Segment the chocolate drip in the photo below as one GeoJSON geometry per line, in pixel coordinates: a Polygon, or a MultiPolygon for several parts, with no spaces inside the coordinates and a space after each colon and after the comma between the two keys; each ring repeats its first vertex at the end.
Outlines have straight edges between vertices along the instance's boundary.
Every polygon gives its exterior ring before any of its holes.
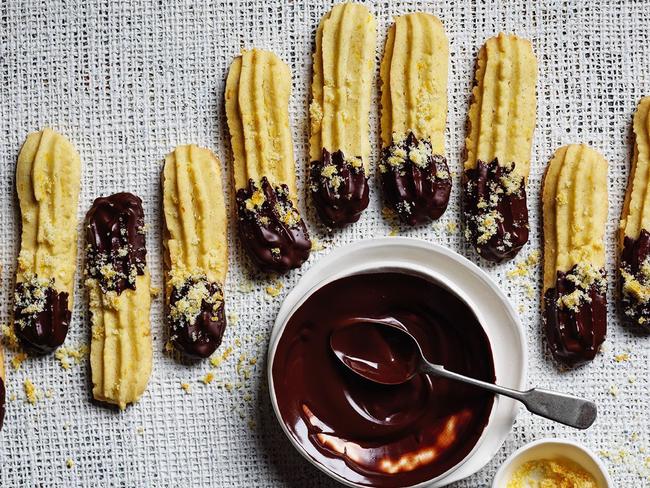
{"type": "Polygon", "coordinates": [[[401,221],[410,225],[422,224],[432,219],[437,219],[443,214],[447,207],[451,189],[451,179],[445,157],[438,155],[434,155],[429,140],[418,140],[412,132],[401,143],[394,143],[384,149],[382,154],[381,175],[382,185],[385,197],[389,206],[396,211],[401,221]]]}
{"type": "Polygon", "coordinates": [[[544,296],[544,321],[547,340],[552,353],[557,361],[567,366],[574,367],[590,361],[594,358],[605,338],[607,317],[606,287],[605,274],[604,270],[600,270],[602,280],[596,280],[585,288],[576,278],[576,265],[568,273],[557,271],[556,287],[548,289],[544,296]],[[574,293],[579,297],[572,306],[562,306],[562,300],[574,293]]]}
{"type": "Polygon", "coordinates": [[[647,294],[650,283],[650,262],[648,258],[650,254],[650,234],[646,229],[641,229],[638,239],[632,239],[626,235],[620,259],[620,279],[619,284],[621,292],[621,301],[623,309],[623,322],[630,326],[640,326],[650,332],[650,298],[647,294]]]}
{"type": "Polygon", "coordinates": [[[5,414],[6,392],[5,385],[3,380],[4,379],[0,377],[0,430],[2,429],[4,421],[5,414]]]}
{"type": "Polygon", "coordinates": [[[191,304],[196,299],[191,296],[189,292],[203,291],[200,304],[195,303],[197,314],[193,317],[189,317],[182,313],[176,314],[170,312],[168,319],[171,326],[171,341],[178,349],[189,357],[200,358],[205,358],[211,355],[221,343],[226,325],[222,287],[217,283],[208,281],[205,277],[187,279],[180,288],[173,287],[169,303],[170,311],[174,310],[181,300],[191,304]]]}
{"type": "Polygon", "coordinates": [[[304,261],[308,259],[311,246],[309,235],[303,220],[292,202],[286,185],[272,186],[266,177],[262,177],[260,189],[251,178],[247,188],[238,189],[236,198],[239,222],[239,231],[241,239],[250,256],[263,271],[282,272],[301,266],[304,261]]]}
{"type": "Polygon", "coordinates": [[[351,161],[347,160],[343,152],[339,150],[331,154],[324,148],[322,154],[322,161],[312,162],[310,171],[311,185],[311,190],[319,217],[328,227],[341,227],[358,221],[362,211],[369,205],[369,191],[368,182],[360,156],[351,161]]]}
{"type": "Polygon", "coordinates": [[[33,354],[46,354],[51,352],[63,343],[67,334],[71,318],[71,312],[68,308],[68,293],[56,291],[53,286],[53,280],[43,281],[34,276],[28,281],[17,283],[15,291],[14,326],[16,335],[24,349],[33,354]]]}
{"type": "Polygon", "coordinates": [[[135,289],[136,275],[143,275],[146,264],[146,253],[144,227],[144,213],[141,199],[130,193],[119,193],[106,197],[101,197],[96,199],[87,214],[86,236],[88,248],[86,266],[87,277],[97,279],[103,292],[114,291],[120,293],[126,289],[135,289]]]}
{"type": "Polygon", "coordinates": [[[526,201],[525,183],[523,179],[518,179],[513,175],[514,163],[508,167],[499,165],[496,158],[489,164],[479,160],[476,168],[465,170],[462,177],[464,214],[466,225],[466,236],[484,259],[497,262],[513,258],[528,240],[529,231],[528,216],[526,201]]]}

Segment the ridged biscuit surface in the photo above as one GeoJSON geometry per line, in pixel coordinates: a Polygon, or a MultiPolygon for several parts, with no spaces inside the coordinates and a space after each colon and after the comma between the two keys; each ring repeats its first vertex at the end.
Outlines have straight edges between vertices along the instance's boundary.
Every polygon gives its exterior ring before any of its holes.
{"type": "Polygon", "coordinates": [[[226,277],[228,261],[228,228],[220,162],[210,150],[193,145],[178,147],[166,157],[163,175],[163,198],[165,229],[163,242],[165,253],[165,292],[172,343],[186,355],[198,357],[208,357],[220,345],[225,326],[223,287],[226,277]]]}
{"type": "Polygon", "coordinates": [[[643,97],[639,104],[633,120],[634,151],[625,200],[620,223],[618,249],[619,253],[620,293],[625,324],[650,329],[650,190],[650,97],[643,97]]]}
{"type": "Polygon", "coordinates": [[[464,206],[467,237],[482,257],[494,261],[500,261],[514,257],[528,239],[528,217],[525,188],[529,172],[532,141],[536,117],[536,93],[537,63],[530,41],[502,33],[488,40],[479,52],[475,81],[469,113],[463,178],[464,206]]]}
{"type": "Polygon", "coordinates": [[[311,246],[307,230],[297,208],[296,172],[289,124],[288,105],[291,88],[291,76],[288,66],[271,52],[255,49],[243,53],[232,62],[228,75],[225,94],[226,110],[234,161],[233,166],[233,177],[236,190],[240,237],[244,245],[257,265],[264,270],[283,272],[299,266],[307,259],[311,246]]]}
{"type": "Polygon", "coordinates": [[[62,344],[67,334],[72,311],[77,245],[77,210],[80,187],[80,157],[73,145],[63,136],[47,128],[39,132],[29,134],[19,154],[16,172],[16,186],[20,205],[22,229],[20,253],[18,257],[14,309],[15,332],[24,347],[33,353],[47,353],[62,344]]]}
{"type": "Polygon", "coordinates": [[[381,80],[381,129],[383,150],[380,170],[384,194],[388,204],[404,222],[414,225],[440,217],[447,207],[451,186],[451,180],[445,157],[445,131],[447,111],[448,43],[443,25],[437,17],[424,13],[416,13],[397,17],[389,30],[380,70],[381,80]]]}
{"type": "Polygon", "coordinates": [[[92,375],[93,395],[96,400],[118,405],[121,409],[138,400],[146,389],[152,368],[152,346],[150,320],[151,295],[150,290],[150,276],[146,264],[144,217],[141,199],[129,193],[119,193],[108,197],[96,199],[88,213],[86,223],[87,250],[85,272],[92,328],[90,360],[92,375]]]}
{"type": "Polygon", "coordinates": [[[607,162],[598,152],[585,145],[574,144],[558,149],[548,166],[544,181],[543,194],[544,266],[544,317],[548,343],[556,359],[570,367],[593,359],[605,337],[606,331],[606,309],[605,245],[604,240],[608,208],[607,183],[607,162]]]}
{"type": "Polygon", "coordinates": [[[310,106],[311,132],[310,140],[311,178],[311,190],[319,214],[325,225],[340,226],[357,221],[361,212],[368,206],[368,187],[367,180],[370,150],[369,135],[369,121],[370,101],[373,79],[376,42],[376,21],[365,6],[353,2],[335,5],[322,19],[316,34],[316,45],[313,58],[312,101],[310,106]]]}

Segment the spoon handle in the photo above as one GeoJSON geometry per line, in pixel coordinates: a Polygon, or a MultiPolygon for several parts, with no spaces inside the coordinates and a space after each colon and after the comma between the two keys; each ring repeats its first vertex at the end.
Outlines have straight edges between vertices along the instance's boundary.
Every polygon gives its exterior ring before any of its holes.
{"type": "Polygon", "coordinates": [[[442,366],[423,361],[420,371],[473,385],[514,399],[523,403],[530,412],[578,429],[586,429],[592,425],[597,415],[597,409],[594,403],[574,396],[542,389],[533,389],[523,392],[464,376],[447,370],[442,366]]]}

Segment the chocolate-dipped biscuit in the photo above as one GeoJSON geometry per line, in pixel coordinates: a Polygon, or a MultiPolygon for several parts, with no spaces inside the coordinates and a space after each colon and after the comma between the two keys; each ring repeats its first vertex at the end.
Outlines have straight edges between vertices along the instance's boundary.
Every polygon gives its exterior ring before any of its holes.
{"type": "Polygon", "coordinates": [[[441,21],[436,17],[422,12],[397,17],[389,30],[380,71],[382,83],[381,96],[381,119],[382,153],[379,167],[384,196],[388,206],[396,212],[402,222],[412,225],[420,224],[440,217],[446,209],[451,189],[451,179],[445,156],[445,132],[447,109],[448,41],[441,21]]]}
{"type": "Polygon", "coordinates": [[[312,101],[310,105],[311,130],[310,143],[310,188],[319,217],[328,227],[340,227],[357,221],[369,202],[368,174],[369,170],[369,120],[370,100],[374,68],[374,53],[376,42],[376,24],[374,18],[365,6],[354,3],[337,4],[322,18],[316,34],[316,45],[313,58],[312,101]]]}
{"type": "Polygon", "coordinates": [[[152,368],[152,347],[150,321],[151,294],[150,289],[150,277],[146,264],[144,214],[140,198],[130,193],[118,193],[107,197],[97,198],[87,214],[85,230],[86,236],[85,284],[88,292],[92,331],[90,358],[93,395],[96,400],[114,404],[123,409],[129,404],[137,401],[146,389],[152,368]]]}
{"type": "Polygon", "coordinates": [[[74,280],[77,246],[77,209],[80,186],[80,158],[74,146],[63,136],[47,128],[39,132],[29,134],[19,154],[16,170],[16,185],[21,214],[21,245],[16,274],[13,321],[16,335],[25,349],[34,354],[47,354],[63,343],[69,327],[73,302],[74,280]]]}
{"type": "Polygon", "coordinates": [[[558,149],[548,166],[544,180],[542,200],[543,206],[544,253],[543,319],[548,344],[553,355],[558,362],[570,367],[582,364],[594,358],[605,338],[607,318],[605,259],[605,248],[604,239],[608,208],[607,185],[607,161],[596,151],[585,145],[572,144],[558,149]]]}
{"type": "Polygon", "coordinates": [[[288,66],[271,52],[254,49],[244,52],[232,62],[228,75],[225,94],[227,117],[234,159],[232,173],[235,186],[239,233],[244,246],[255,263],[264,271],[284,272],[301,266],[309,255],[311,244],[306,227],[297,208],[296,171],[289,123],[288,106],[291,88],[291,76],[288,66]]]}
{"type": "Polygon", "coordinates": [[[623,320],[628,325],[650,332],[650,212],[646,212],[650,205],[650,97],[644,97],[640,101],[633,120],[634,151],[626,194],[620,222],[618,247],[619,259],[619,286],[623,320]]]}
{"type": "Polygon", "coordinates": [[[240,234],[245,246],[258,265],[262,270],[283,272],[299,266],[308,258],[311,247],[311,242],[304,222],[291,200],[289,190],[286,185],[273,186],[266,177],[262,177],[259,188],[251,178],[246,188],[237,190],[236,201],[239,218],[240,234]]]}
{"type": "Polygon", "coordinates": [[[513,258],[528,240],[529,228],[525,189],[530,167],[530,156],[536,116],[536,93],[537,63],[530,41],[502,33],[495,37],[488,39],[479,52],[476,74],[468,117],[464,170],[462,178],[463,212],[465,227],[465,236],[483,258],[497,262],[513,258]]]}
{"type": "Polygon", "coordinates": [[[166,158],[163,174],[163,201],[165,229],[163,240],[165,255],[165,294],[171,343],[188,357],[203,358],[210,356],[221,343],[226,324],[223,289],[228,267],[228,227],[224,194],[221,181],[221,163],[211,151],[194,145],[177,146],[166,158]]]}

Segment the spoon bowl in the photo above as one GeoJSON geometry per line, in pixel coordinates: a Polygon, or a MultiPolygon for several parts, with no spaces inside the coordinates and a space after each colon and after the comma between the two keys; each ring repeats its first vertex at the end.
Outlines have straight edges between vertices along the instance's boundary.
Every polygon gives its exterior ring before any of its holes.
{"type": "Polygon", "coordinates": [[[392,317],[384,318],[355,318],[348,321],[344,326],[333,331],[330,337],[330,347],[339,360],[347,367],[358,375],[376,383],[388,385],[395,385],[405,383],[415,376],[419,371],[421,351],[417,342],[400,321],[392,317]]]}

